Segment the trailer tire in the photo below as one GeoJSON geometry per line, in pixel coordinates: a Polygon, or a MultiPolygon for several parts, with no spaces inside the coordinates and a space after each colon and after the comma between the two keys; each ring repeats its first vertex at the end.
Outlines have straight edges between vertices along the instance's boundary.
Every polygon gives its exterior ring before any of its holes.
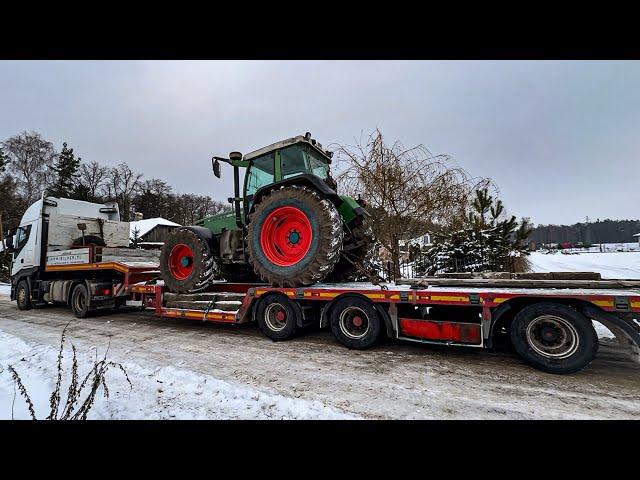
{"type": "Polygon", "coordinates": [[[540,302],[523,308],[515,317],[510,327],[510,338],[515,349],[525,362],[545,372],[557,374],[568,374],[578,372],[588,365],[595,358],[598,348],[598,338],[591,321],[581,313],[570,307],[562,304],[550,302],[540,302]]]}
{"type": "Polygon", "coordinates": [[[378,341],[381,331],[382,321],[378,312],[372,303],[362,298],[354,297],[349,297],[338,299],[331,309],[330,318],[330,327],[333,334],[339,342],[351,349],[366,349],[372,346],[378,341]]]}
{"type": "Polygon", "coordinates": [[[256,315],[259,327],[263,334],[274,341],[282,341],[292,338],[296,333],[299,313],[297,306],[287,298],[280,295],[273,294],[269,294],[261,299],[257,308],[256,315]]]}
{"type": "Polygon", "coordinates": [[[29,284],[27,280],[22,280],[17,283],[15,295],[17,307],[20,310],[28,310],[32,308],[31,295],[29,284]]]}
{"type": "Polygon", "coordinates": [[[71,306],[73,313],[76,318],[84,318],[88,316],[89,312],[89,296],[88,291],[86,286],[82,284],[78,284],[74,289],[71,296],[71,306]]]}

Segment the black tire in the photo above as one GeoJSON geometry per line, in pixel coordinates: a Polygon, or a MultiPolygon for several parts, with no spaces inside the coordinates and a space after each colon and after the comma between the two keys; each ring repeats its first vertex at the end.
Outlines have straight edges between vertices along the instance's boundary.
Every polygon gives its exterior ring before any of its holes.
{"type": "Polygon", "coordinates": [[[291,338],[296,334],[299,311],[296,305],[287,298],[281,295],[273,294],[268,294],[260,300],[256,312],[256,316],[259,327],[263,334],[274,341],[283,341],[291,338]]]}
{"type": "Polygon", "coordinates": [[[88,316],[89,312],[89,296],[87,288],[84,284],[77,284],[72,293],[70,302],[72,311],[76,318],[84,318],[88,316]]]}
{"type": "Polygon", "coordinates": [[[529,364],[545,372],[557,374],[566,374],[578,372],[588,365],[595,357],[598,349],[598,338],[592,323],[587,317],[571,307],[561,304],[549,302],[541,302],[523,308],[515,317],[510,327],[510,335],[511,341],[517,353],[529,364]]]}
{"type": "Polygon", "coordinates": [[[161,275],[168,290],[178,293],[196,292],[202,290],[208,286],[211,280],[217,274],[217,265],[207,242],[194,232],[183,228],[173,232],[166,241],[161,251],[160,260],[160,267],[161,275]],[[191,254],[180,258],[188,260],[183,270],[178,271],[179,267],[174,263],[177,250],[176,247],[182,249],[181,245],[189,248],[191,254]],[[178,274],[184,272],[184,277],[178,274]]]}
{"type": "Polygon", "coordinates": [[[340,259],[332,271],[327,277],[327,281],[334,282],[343,282],[370,281],[370,278],[361,269],[356,267],[354,263],[374,275],[376,271],[370,265],[371,253],[375,243],[375,238],[370,227],[362,226],[354,228],[349,236],[344,239],[344,249],[340,259]],[[358,244],[358,246],[352,249],[348,249],[349,243],[358,244]]]}
{"type": "Polygon", "coordinates": [[[16,292],[15,292],[17,307],[20,310],[28,310],[32,308],[31,293],[28,281],[26,280],[22,280],[18,282],[16,288],[16,292]]]}
{"type": "Polygon", "coordinates": [[[85,235],[83,244],[83,237],[80,237],[74,240],[72,244],[73,247],[91,246],[95,246],[106,247],[105,241],[100,237],[93,235],[85,235]]]}
{"type": "MultiPolygon", "coordinates": [[[[248,227],[247,244],[250,265],[263,280],[273,285],[281,287],[292,287],[308,285],[322,281],[333,269],[340,258],[344,233],[341,218],[335,206],[328,200],[315,191],[299,186],[289,186],[268,193],[256,207],[254,212],[250,214],[248,227]],[[310,245],[304,256],[292,265],[280,266],[269,259],[261,247],[261,236],[266,221],[273,212],[282,207],[293,207],[299,210],[309,222],[311,234],[310,245]]],[[[291,242],[297,243],[297,239],[291,242]]]]}
{"type": "Polygon", "coordinates": [[[365,349],[374,345],[380,337],[382,324],[382,320],[374,305],[369,301],[362,298],[352,297],[346,297],[339,300],[332,306],[330,316],[330,327],[333,334],[338,340],[342,344],[349,348],[356,349],[365,349]]]}

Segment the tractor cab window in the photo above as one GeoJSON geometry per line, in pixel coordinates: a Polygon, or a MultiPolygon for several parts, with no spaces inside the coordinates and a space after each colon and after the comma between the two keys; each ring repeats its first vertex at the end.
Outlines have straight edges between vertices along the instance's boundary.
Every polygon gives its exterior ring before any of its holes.
{"type": "Polygon", "coordinates": [[[300,145],[293,145],[293,146],[285,148],[281,150],[281,156],[283,179],[286,179],[296,175],[306,173],[309,171],[307,162],[300,145]]]}
{"type": "Polygon", "coordinates": [[[329,165],[326,160],[314,151],[309,148],[309,152],[305,152],[308,157],[308,161],[310,168],[312,174],[326,180],[328,176],[329,169],[329,165]]]}
{"type": "Polygon", "coordinates": [[[274,152],[257,158],[253,160],[247,172],[246,187],[245,186],[247,196],[252,195],[261,187],[274,182],[274,152]]]}
{"type": "Polygon", "coordinates": [[[328,165],[326,159],[324,159],[308,145],[300,144],[296,144],[281,150],[282,171],[284,179],[305,173],[310,173],[323,179],[327,179],[328,165]]]}

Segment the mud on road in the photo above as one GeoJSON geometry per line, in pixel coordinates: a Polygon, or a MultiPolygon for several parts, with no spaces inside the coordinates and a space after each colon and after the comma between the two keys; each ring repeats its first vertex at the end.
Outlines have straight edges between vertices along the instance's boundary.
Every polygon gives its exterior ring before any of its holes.
{"type": "Polygon", "coordinates": [[[70,322],[68,336],[78,348],[105,347],[110,342],[110,358],[116,362],[131,361],[152,367],[172,366],[237,384],[246,384],[261,391],[321,402],[336,409],[365,418],[423,419],[484,418],[510,419],[543,418],[640,418],[640,367],[619,355],[610,347],[602,346],[596,359],[588,368],[577,374],[560,376],[543,373],[527,366],[511,352],[492,352],[469,348],[431,346],[388,342],[366,351],[351,351],[338,344],[328,331],[310,330],[287,342],[273,342],[265,338],[254,325],[217,325],[186,320],[157,318],[149,311],[126,311],[76,320],[67,309],[58,306],[19,312],[6,296],[0,295],[0,329],[27,341],[58,347],[62,329],[70,322]]]}

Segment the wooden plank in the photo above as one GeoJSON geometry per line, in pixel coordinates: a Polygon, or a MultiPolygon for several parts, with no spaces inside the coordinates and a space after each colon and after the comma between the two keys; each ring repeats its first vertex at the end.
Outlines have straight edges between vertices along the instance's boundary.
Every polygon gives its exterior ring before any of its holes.
{"type": "Polygon", "coordinates": [[[145,250],[129,248],[123,248],[103,247],[101,250],[101,262],[137,262],[142,261],[159,263],[160,254],[160,250],[145,250]]]}
{"type": "Polygon", "coordinates": [[[400,279],[395,283],[405,285],[412,285],[421,287],[434,286],[484,287],[491,288],[546,288],[585,289],[615,289],[640,288],[640,280],[539,280],[517,279],[459,279],[432,277],[426,277],[424,278],[414,278],[400,279]]]}

